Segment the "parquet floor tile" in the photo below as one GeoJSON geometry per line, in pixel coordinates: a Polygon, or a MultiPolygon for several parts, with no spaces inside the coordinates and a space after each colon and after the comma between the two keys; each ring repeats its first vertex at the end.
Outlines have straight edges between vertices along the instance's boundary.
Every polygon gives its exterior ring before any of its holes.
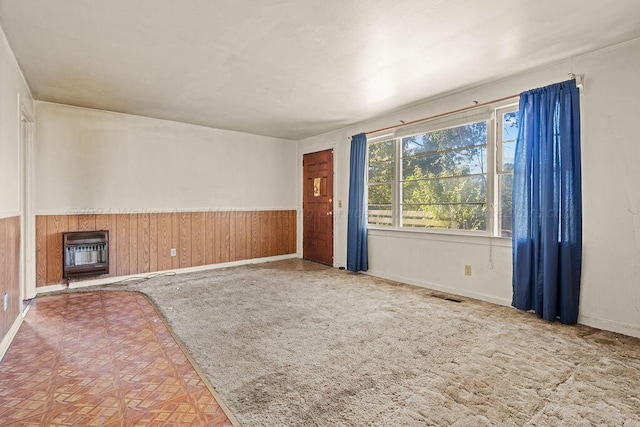
{"type": "Polygon", "coordinates": [[[82,292],[39,297],[35,300],[15,338],[0,365],[0,426],[232,426],[230,421],[150,303],[140,294],[128,292],[82,292]]]}

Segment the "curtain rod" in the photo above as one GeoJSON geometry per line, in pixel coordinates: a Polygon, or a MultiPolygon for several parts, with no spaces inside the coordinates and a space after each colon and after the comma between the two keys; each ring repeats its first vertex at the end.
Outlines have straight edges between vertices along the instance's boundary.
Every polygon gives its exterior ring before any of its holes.
{"type": "Polygon", "coordinates": [[[366,135],[371,134],[379,132],[398,128],[421,122],[460,112],[499,102],[519,97],[521,95],[517,94],[516,95],[512,95],[473,105],[434,115],[428,117],[417,119],[412,121],[406,122],[370,131],[365,132],[366,135]]]}

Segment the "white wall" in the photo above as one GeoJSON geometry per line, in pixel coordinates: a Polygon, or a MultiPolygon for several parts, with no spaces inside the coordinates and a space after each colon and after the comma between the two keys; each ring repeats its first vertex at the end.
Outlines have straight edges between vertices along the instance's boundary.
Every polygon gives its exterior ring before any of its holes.
{"type": "Polygon", "coordinates": [[[295,209],[295,142],[273,138],[129,115],[41,102],[36,102],[37,124],[36,149],[36,214],[84,212],[175,211],[215,210],[295,209]]]}
{"type": "MultiPolygon", "coordinates": [[[[475,101],[483,102],[568,79],[571,72],[585,75],[585,89],[581,98],[582,120],[584,241],[582,286],[579,322],[640,337],[640,148],[637,127],[640,116],[640,38],[630,42],[571,59],[564,62],[443,98],[375,120],[298,142],[298,161],[303,153],[333,147],[335,154],[335,199],[344,201],[343,208],[336,207],[335,234],[335,266],[344,266],[346,262],[346,217],[348,194],[349,136],[363,132],[448,111],[470,105],[475,101]]],[[[494,302],[511,304],[511,249],[509,239],[371,230],[369,234],[370,273],[380,276],[494,302]],[[464,276],[464,264],[472,264],[473,276],[464,276]]],[[[301,161],[298,162],[296,183],[301,183],[301,161]]],[[[302,189],[298,184],[297,193],[300,207],[302,189]]]]}
{"type": "Polygon", "coordinates": [[[33,100],[5,36],[4,32],[0,28],[0,216],[15,216],[19,214],[20,208],[20,177],[21,167],[19,136],[20,135],[18,97],[28,110],[33,111],[33,100]]]}

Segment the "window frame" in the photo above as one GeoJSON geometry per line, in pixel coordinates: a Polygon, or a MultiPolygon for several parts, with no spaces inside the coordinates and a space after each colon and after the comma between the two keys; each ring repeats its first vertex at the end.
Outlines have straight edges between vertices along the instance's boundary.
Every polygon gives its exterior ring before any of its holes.
{"type": "Polygon", "coordinates": [[[395,211],[397,204],[396,196],[397,197],[396,179],[398,163],[397,165],[397,147],[394,140],[394,157],[393,159],[394,171],[394,178],[391,182],[391,225],[377,224],[373,224],[369,223],[368,208],[369,205],[368,201],[369,189],[370,185],[384,185],[388,182],[376,182],[372,184],[369,181],[369,170],[370,148],[372,144],[384,143],[395,139],[394,138],[392,133],[368,138],[366,146],[366,171],[367,171],[365,183],[365,197],[367,200],[367,227],[372,228],[391,229],[397,227],[396,220],[397,216],[395,211]]]}
{"type": "Polygon", "coordinates": [[[501,170],[502,150],[502,134],[500,126],[502,122],[502,114],[518,110],[518,102],[514,100],[492,104],[482,109],[448,115],[434,120],[427,121],[411,128],[370,137],[367,146],[367,165],[366,188],[367,206],[369,206],[368,196],[369,182],[369,145],[393,140],[395,148],[394,169],[394,179],[392,187],[392,216],[390,225],[378,224],[372,224],[367,221],[368,227],[374,230],[407,232],[412,233],[442,234],[476,236],[509,239],[501,236],[500,180],[500,175],[506,173],[501,170]],[[411,136],[459,127],[485,120],[487,133],[486,150],[486,175],[487,185],[485,223],[487,228],[483,230],[474,230],[443,228],[434,228],[407,226],[402,226],[402,183],[404,183],[402,165],[402,139],[411,136]],[[487,118],[478,120],[484,114],[487,118]]]}
{"type": "Polygon", "coordinates": [[[500,106],[495,108],[494,116],[495,130],[495,146],[496,159],[494,173],[496,180],[494,202],[495,207],[494,212],[494,222],[495,226],[494,233],[494,237],[505,238],[511,238],[507,236],[502,236],[502,203],[500,202],[501,190],[501,175],[513,175],[513,170],[507,170],[503,169],[503,130],[504,126],[503,119],[505,114],[513,112],[518,112],[519,108],[518,102],[509,104],[500,106]]]}

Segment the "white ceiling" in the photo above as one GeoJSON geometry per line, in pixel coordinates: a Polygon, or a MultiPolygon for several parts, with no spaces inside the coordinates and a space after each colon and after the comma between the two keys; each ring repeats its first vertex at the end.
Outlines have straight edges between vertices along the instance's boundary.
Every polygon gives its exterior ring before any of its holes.
{"type": "Polygon", "coordinates": [[[640,36],[640,0],[549,0],[161,0],[0,0],[0,22],[36,99],[153,117],[295,140],[340,128],[449,92],[479,84],[640,36]]]}

